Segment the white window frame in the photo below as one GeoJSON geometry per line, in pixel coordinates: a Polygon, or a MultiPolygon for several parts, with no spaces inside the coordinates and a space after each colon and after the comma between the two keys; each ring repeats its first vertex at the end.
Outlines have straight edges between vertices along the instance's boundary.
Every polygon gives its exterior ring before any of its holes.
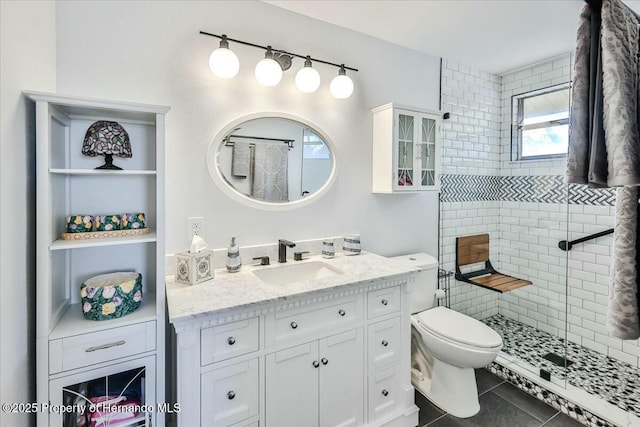
{"type": "Polygon", "coordinates": [[[567,82],[519,94],[511,96],[511,161],[520,161],[543,160],[561,159],[566,157],[566,153],[560,154],[551,154],[532,156],[522,156],[522,132],[525,127],[520,124],[523,119],[523,110],[522,105],[526,99],[566,89],[571,89],[571,82],[567,82]]]}

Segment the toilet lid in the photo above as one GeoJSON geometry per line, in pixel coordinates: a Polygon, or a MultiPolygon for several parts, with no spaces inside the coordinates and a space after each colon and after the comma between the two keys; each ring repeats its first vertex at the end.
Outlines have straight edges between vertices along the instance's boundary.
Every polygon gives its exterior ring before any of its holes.
{"type": "Polygon", "coordinates": [[[480,348],[493,348],[502,346],[502,340],[499,334],[482,322],[453,310],[443,307],[437,307],[421,312],[416,315],[419,325],[425,329],[445,339],[480,348]]]}

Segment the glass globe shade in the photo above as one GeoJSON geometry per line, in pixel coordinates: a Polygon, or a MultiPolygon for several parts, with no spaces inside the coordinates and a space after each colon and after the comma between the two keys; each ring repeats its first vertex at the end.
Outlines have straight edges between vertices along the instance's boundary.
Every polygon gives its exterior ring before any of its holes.
{"type": "Polygon", "coordinates": [[[258,62],[255,69],[255,76],[259,83],[265,86],[276,86],[280,81],[282,77],[282,69],[278,63],[273,59],[269,58],[265,58],[258,62]]]}
{"type": "Polygon", "coordinates": [[[339,99],[345,99],[350,97],[353,92],[354,87],[351,79],[347,76],[343,74],[339,74],[339,75],[333,78],[330,84],[330,92],[334,98],[339,99]]]}
{"type": "Polygon", "coordinates": [[[297,88],[302,92],[307,93],[311,93],[315,92],[319,88],[321,81],[318,71],[310,66],[305,66],[296,73],[295,79],[295,83],[297,88]]]}
{"type": "Polygon", "coordinates": [[[209,61],[209,66],[212,72],[217,76],[223,78],[232,78],[239,72],[239,60],[235,53],[227,48],[220,47],[214,50],[210,56],[209,61]]]}

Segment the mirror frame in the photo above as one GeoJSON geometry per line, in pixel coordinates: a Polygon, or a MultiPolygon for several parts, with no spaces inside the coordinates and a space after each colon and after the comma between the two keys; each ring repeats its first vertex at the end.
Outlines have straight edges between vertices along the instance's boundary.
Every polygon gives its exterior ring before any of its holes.
{"type": "Polygon", "coordinates": [[[335,144],[322,129],[307,119],[289,113],[274,111],[248,114],[237,118],[226,125],[218,131],[208,147],[206,160],[209,173],[214,182],[221,191],[232,199],[250,207],[270,211],[285,211],[300,208],[314,202],[326,194],[337,178],[338,167],[337,152],[335,144]],[[284,203],[277,203],[255,200],[235,190],[225,179],[217,166],[217,157],[223,138],[230,132],[241,124],[252,119],[275,118],[292,120],[307,126],[320,135],[332,154],[332,167],[328,179],[320,189],[307,197],[284,203]]]}

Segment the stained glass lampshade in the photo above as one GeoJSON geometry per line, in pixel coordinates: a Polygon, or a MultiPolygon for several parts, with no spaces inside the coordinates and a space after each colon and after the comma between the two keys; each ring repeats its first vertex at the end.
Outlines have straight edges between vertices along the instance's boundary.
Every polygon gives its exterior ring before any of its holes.
{"type": "Polygon", "coordinates": [[[128,133],[119,123],[111,121],[95,121],[88,129],[85,135],[82,150],[82,154],[87,156],[94,157],[100,155],[105,155],[105,164],[94,169],[115,169],[120,170],[123,169],[113,164],[113,156],[125,158],[131,158],[132,154],[130,142],[128,133]]]}

